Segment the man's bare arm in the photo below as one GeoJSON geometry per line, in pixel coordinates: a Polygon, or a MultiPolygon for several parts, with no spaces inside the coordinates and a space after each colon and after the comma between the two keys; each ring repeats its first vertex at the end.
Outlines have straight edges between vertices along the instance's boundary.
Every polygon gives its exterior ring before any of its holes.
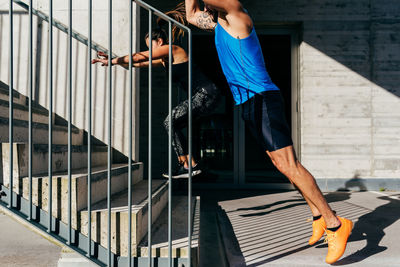
{"type": "Polygon", "coordinates": [[[201,29],[206,30],[212,30],[215,28],[216,24],[213,20],[213,19],[212,15],[205,11],[201,10],[199,5],[198,0],[185,0],[186,12],[186,18],[189,23],[196,26],[201,29]]]}
{"type": "Polygon", "coordinates": [[[212,15],[207,12],[203,11],[200,11],[196,13],[194,17],[195,23],[190,23],[193,24],[201,29],[206,30],[214,30],[216,24],[213,20],[213,19],[212,15]]]}
{"type": "Polygon", "coordinates": [[[219,11],[222,11],[228,14],[232,14],[233,13],[242,11],[242,7],[241,3],[237,0],[203,0],[205,4],[219,11]]]}

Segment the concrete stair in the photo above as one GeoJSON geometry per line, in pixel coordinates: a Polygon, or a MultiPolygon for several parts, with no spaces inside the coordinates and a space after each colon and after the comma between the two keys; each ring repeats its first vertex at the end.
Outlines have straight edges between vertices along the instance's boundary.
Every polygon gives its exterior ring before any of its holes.
{"type": "MultiPolygon", "coordinates": [[[[4,100],[8,101],[9,99],[9,86],[1,81],[0,82],[0,100],[4,100]]],[[[13,90],[13,99],[14,104],[20,104],[25,105],[26,103],[27,97],[26,97],[15,90],[13,90]]]]}
{"type": "MultiPolygon", "coordinates": [[[[32,125],[32,140],[34,144],[48,144],[48,124],[33,122],[32,125]]],[[[28,121],[14,119],[13,136],[13,141],[16,142],[23,143],[28,141],[28,128],[29,126],[28,121]]],[[[68,128],[65,126],[53,125],[52,131],[53,135],[53,144],[68,144],[68,128]]],[[[9,119],[7,118],[0,117],[0,143],[9,143],[9,119]]],[[[84,140],[83,139],[83,131],[73,127],[71,133],[72,145],[82,145],[84,140]]]]}
{"type": "MultiPolygon", "coordinates": [[[[14,179],[13,188],[15,192],[20,193],[20,179],[28,176],[29,150],[29,144],[13,143],[13,150],[13,169],[14,179]]],[[[33,144],[32,153],[32,175],[36,176],[41,174],[47,175],[48,171],[48,144],[33,144]]],[[[68,169],[68,145],[52,145],[52,151],[53,161],[52,165],[54,173],[61,172],[66,172],[68,169]]],[[[79,169],[87,167],[87,155],[88,151],[87,146],[72,146],[72,161],[71,163],[72,169],[79,169]]],[[[92,146],[92,167],[107,166],[107,146],[92,146]]],[[[9,155],[9,143],[2,143],[3,184],[7,187],[9,187],[9,172],[10,168],[9,155]]]]}
{"type": "MultiPolygon", "coordinates": [[[[188,222],[188,196],[174,196],[172,199],[172,222],[173,226],[172,235],[172,258],[188,258],[188,240],[187,236],[188,222]]],[[[168,208],[166,207],[160,215],[158,220],[153,224],[152,233],[152,253],[153,257],[168,258],[168,208]]],[[[192,243],[191,247],[192,251],[192,266],[198,266],[199,262],[199,246],[200,224],[200,197],[193,197],[192,202],[192,207],[191,212],[193,220],[192,223],[192,243]]],[[[148,257],[148,247],[147,238],[144,238],[138,247],[136,256],[144,257],[148,257]]]]}
{"type": "MultiPolygon", "coordinates": [[[[14,104],[13,107],[13,133],[14,142],[21,142],[23,143],[28,141],[29,112],[29,108],[28,104],[29,98],[14,90],[13,95],[14,104]]],[[[40,144],[48,144],[48,125],[49,117],[48,110],[32,101],[32,121],[33,143],[40,144]]],[[[5,143],[9,142],[9,87],[0,81],[0,143],[5,143]]],[[[53,126],[53,144],[68,144],[68,122],[53,112],[52,116],[53,126]]],[[[83,131],[73,126],[72,127],[72,145],[83,145],[83,131]]]]}
{"type": "MultiPolygon", "coordinates": [[[[48,144],[48,111],[42,107],[36,106],[32,108],[32,133],[33,143],[40,144],[48,144]]],[[[14,142],[28,142],[29,116],[28,107],[25,105],[14,103],[13,114],[14,118],[13,119],[13,134],[14,142]]],[[[53,113],[53,144],[68,144],[68,122],[64,120],[57,115],[53,113]]],[[[0,142],[5,143],[9,142],[9,104],[7,100],[2,100],[0,97],[0,142]]],[[[83,131],[73,126],[71,130],[72,134],[72,145],[83,145],[83,131]]],[[[3,96],[0,89],[0,96],[3,96]]]]}
{"type": "MultiPolygon", "coordinates": [[[[17,120],[21,120],[28,121],[29,119],[29,107],[26,105],[22,104],[14,103],[13,108],[13,118],[17,120]]],[[[33,106],[32,109],[32,122],[43,123],[48,123],[48,111],[45,109],[37,106],[33,106]]],[[[6,100],[0,99],[0,117],[4,118],[8,118],[9,116],[9,104],[8,100],[6,100]]]]}
{"type": "MultiPolygon", "coordinates": [[[[111,205],[111,251],[119,255],[127,257],[128,252],[128,220],[129,216],[128,197],[128,193],[126,190],[112,196],[111,205]]],[[[132,256],[136,256],[136,250],[139,243],[147,233],[148,221],[148,181],[141,181],[132,187],[132,252],[132,256]]],[[[103,247],[108,248],[107,236],[108,230],[108,220],[107,201],[105,200],[93,205],[91,213],[92,219],[91,223],[92,241],[100,243],[103,247]]],[[[152,187],[152,222],[154,223],[166,205],[168,200],[168,182],[165,180],[153,180],[152,187]]],[[[80,211],[80,225],[81,233],[88,236],[88,214],[87,210],[80,211]]]]}
{"type": "MultiPolygon", "coordinates": [[[[77,222],[78,212],[83,209],[87,208],[88,190],[87,168],[73,170],[71,180],[71,211],[72,227],[77,230],[79,226],[77,222]]],[[[52,179],[52,216],[68,224],[68,174],[64,172],[62,173],[54,173],[52,179]]],[[[91,176],[92,204],[100,201],[106,198],[107,194],[107,184],[108,172],[106,166],[92,168],[91,176]]],[[[39,207],[48,213],[49,176],[37,176],[32,178],[32,201],[34,205],[39,207]]],[[[114,194],[125,190],[128,184],[128,168],[127,164],[113,164],[111,172],[111,193],[114,194]]],[[[132,185],[142,181],[142,163],[134,163],[131,165],[132,171],[132,185]]],[[[29,200],[29,178],[25,176],[22,180],[22,197],[29,200]]]]}
{"type": "MultiPolygon", "coordinates": [[[[44,212],[48,212],[51,207],[53,217],[68,224],[68,128],[65,120],[53,114],[52,179],[52,206],[49,208],[48,143],[48,111],[32,102],[32,128],[33,134],[32,157],[32,204],[44,212]]],[[[127,163],[126,157],[113,152],[114,161],[123,163],[112,163],[111,178],[111,251],[118,256],[128,257],[128,211],[132,211],[132,257],[145,257],[147,253],[146,240],[148,225],[148,181],[143,181],[143,163],[127,163]],[[132,171],[132,206],[128,208],[128,171],[130,167],[132,171]]],[[[87,164],[88,148],[86,144],[86,133],[82,130],[72,126],[71,198],[71,227],[85,236],[88,236],[88,183],[87,164]]],[[[92,240],[107,249],[108,245],[107,181],[108,177],[107,164],[108,157],[107,146],[92,137],[91,214],[92,219],[90,227],[92,240]]],[[[29,200],[29,185],[28,170],[29,156],[28,133],[28,98],[13,90],[14,110],[13,135],[13,186],[12,191],[21,197],[24,201],[29,200]]],[[[167,257],[168,249],[165,245],[167,233],[167,226],[168,180],[153,180],[152,189],[152,202],[153,248],[155,257],[167,257]]],[[[0,182],[5,188],[10,188],[9,119],[9,88],[0,81],[0,154],[2,158],[0,162],[0,182]]],[[[187,232],[187,198],[178,197],[173,200],[174,245],[173,250],[173,257],[187,257],[187,249],[185,239],[187,232]]],[[[199,200],[193,199],[194,204],[191,211],[194,217],[194,225],[192,254],[197,267],[198,250],[199,200]]]]}

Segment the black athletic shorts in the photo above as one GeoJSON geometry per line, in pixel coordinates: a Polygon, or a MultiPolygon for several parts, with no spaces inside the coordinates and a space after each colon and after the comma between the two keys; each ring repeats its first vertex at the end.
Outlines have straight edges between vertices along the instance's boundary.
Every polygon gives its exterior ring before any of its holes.
{"type": "Polygon", "coordinates": [[[242,105],[242,116],[245,121],[247,126],[258,141],[264,150],[271,152],[288,146],[293,145],[289,128],[285,118],[284,103],[280,91],[266,91],[257,94],[244,103],[242,105]]]}

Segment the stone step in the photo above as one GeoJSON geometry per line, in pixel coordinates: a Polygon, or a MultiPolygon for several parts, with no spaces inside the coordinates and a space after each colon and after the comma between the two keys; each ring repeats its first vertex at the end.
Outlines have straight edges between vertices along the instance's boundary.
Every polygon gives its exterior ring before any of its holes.
{"type": "MultiPolygon", "coordinates": [[[[13,124],[14,122],[13,134],[14,142],[23,143],[28,143],[28,128],[29,126],[28,121],[14,119],[13,124]]],[[[48,144],[48,124],[33,122],[32,125],[32,139],[34,144],[48,144]]],[[[53,144],[60,145],[68,145],[68,127],[64,126],[57,125],[53,125],[53,144]]],[[[7,118],[0,117],[0,143],[9,143],[9,119],[7,118]]],[[[84,142],[83,138],[84,138],[83,130],[80,130],[72,126],[72,145],[82,145],[84,142]]]]}
{"type": "MultiPolygon", "coordinates": [[[[16,103],[14,103],[13,108],[13,118],[17,120],[29,121],[29,108],[27,105],[16,103]]],[[[42,107],[37,106],[33,107],[32,108],[32,121],[34,122],[43,123],[47,124],[49,120],[48,117],[48,111],[42,107]]],[[[5,118],[9,118],[9,101],[0,99],[0,117],[5,118]]],[[[53,115],[53,123],[54,121],[54,116],[56,115],[53,115]]]]}
{"type": "MultiPolygon", "coordinates": [[[[14,184],[13,188],[18,194],[20,187],[19,182],[20,178],[28,177],[29,145],[25,143],[13,143],[13,166],[14,184]]],[[[48,145],[44,144],[33,144],[32,149],[32,175],[36,176],[41,175],[47,175],[48,171],[48,145]]],[[[53,172],[63,172],[68,170],[68,145],[52,145],[52,154],[53,160],[52,164],[53,172]]],[[[72,156],[71,169],[79,169],[87,167],[87,146],[72,146],[72,156]]],[[[3,184],[9,188],[10,161],[10,157],[9,153],[10,147],[9,143],[2,143],[2,150],[3,184]]],[[[103,166],[107,165],[107,146],[92,146],[92,167],[103,166]]]]}
{"type": "MultiPolygon", "coordinates": [[[[13,92],[14,116],[17,118],[21,113],[25,117],[24,120],[28,120],[29,102],[29,97],[25,96],[14,89],[13,92]]],[[[3,116],[4,112],[9,112],[9,86],[1,81],[0,82],[0,116],[3,116]]],[[[33,121],[35,121],[35,116],[40,117],[38,118],[44,119],[44,117],[48,118],[48,110],[44,107],[40,105],[34,99],[31,104],[32,105],[32,109],[33,121]]],[[[53,113],[53,121],[58,119],[59,117],[53,113]]]]}
{"type": "MultiPolygon", "coordinates": [[[[17,98],[14,96],[13,115],[14,120],[25,121],[27,126],[29,119],[29,105],[28,98],[14,91],[14,95],[18,96],[17,98]],[[15,99],[21,99],[20,101],[15,101],[15,99]]],[[[49,119],[48,118],[49,114],[48,110],[34,101],[32,103],[32,122],[37,123],[48,124],[49,119]]],[[[7,91],[7,95],[3,94],[0,88],[0,118],[8,120],[9,116],[9,109],[8,88],[7,91]]],[[[52,115],[52,119],[53,125],[63,126],[68,127],[68,121],[62,117],[53,112],[52,115]]],[[[72,128],[77,130],[76,126],[72,126],[72,128]]]]}
{"type": "MultiPolygon", "coordinates": [[[[187,258],[188,256],[188,207],[188,196],[173,196],[172,201],[172,258],[187,258]]],[[[152,253],[153,257],[168,257],[168,208],[165,208],[160,215],[157,221],[152,225],[152,253]]],[[[192,198],[192,207],[191,211],[193,220],[192,223],[192,266],[198,266],[199,260],[199,246],[200,224],[200,197],[198,196],[192,198]]],[[[138,247],[136,256],[143,257],[148,257],[148,247],[147,238],[144,238],[138,247]]]]}
{"type": "MultiPolygon", "coordinates": [[[[1,81],[0,82],[0,99],[3,100],[9,100],[9,86],[1,81]]],[[[26,103],[26,97],[19,93],[18,91],[14,90],[13,91],[13,97],[14,103],[18,104],[22,104],[22,105],[26,103]]]]}
{"type": "MultiPolygon", "coordinates": [[[[78,230],[77,219],[78,212],[87,207],[88,191],[87,168],[77,170],[73,170],[71,180],[71,209],[72,227],[78,230]]],[[[54,173],[52,179],[52,215],[68,224],[68,173],[63,173],[54,173]]],[[[107,185],[108,173],[107,166],[92,168],[91,183],[91,200],[92,204],[103,200],[107,198],[107,185]]],[[[49,176],[38,176],[32,178],[32,201],[35,206],[39,207],[48,213],[48,206],[49,176]]],[[[128,186],[128,164],[113,164],[111,172],[111,193],[114,194],[125,190],[128,186]]],[[[132,171],[132,184],[136,184],[143,179],[143,163],[134,163],[131,165],[132,171]]],[[[29,200],[29,178],[25,176],[22,180],[22,194],[25,199],[29,200]]]]}
{"type": "MultiPolygon", "coordinates": [[[[122,256],[127,256],[128,242],[128,213],[129,209],[128,204],[128,192],[125,191],[112,197],[111,206],[111,251],[122,256]]],[[[148,207],[147,203],[148,191],[148,181],[142,181],[135,185],[132,189],[132,251],[136,251],[136,247],[147,232],[148,220],[148,207]]],[[[92,218],[91,227],[92,241],[100,243],[103,247],[108,248],[107,236],[108,230],[108,220],[107,201],[102,201],[93,206],[91,214],[92,218]]],[[[152,223],[156,221],[159,215],[166,205],[168,198],[168,182],[165,180],[153,180],[152,187],[152,223]]],[[[88,224],[88,212],[85,210],[80,213],[80,229],[83,234],[87,236],[88,224]]]]}

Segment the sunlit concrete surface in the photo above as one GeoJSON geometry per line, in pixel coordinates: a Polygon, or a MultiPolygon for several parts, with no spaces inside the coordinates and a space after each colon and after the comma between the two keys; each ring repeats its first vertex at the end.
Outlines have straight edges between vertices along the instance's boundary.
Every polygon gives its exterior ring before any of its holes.
{"type": "Polygon", "coordinates": [[[6,215],[0,211],[0,266],[9,267],[20,267],[24,266],[37,267],[55,267],[60,257],[61,247],[53,243],[29,229],[25,227],[18,222],[6,215]]]}
{"type": "MultiPolygon", "coordinates": [[[[252,196],[242,196],[236,197],[232,194],[224,200],[218,203],[222,209],[219,215],[223,238],[226,244],[225,249],[231,266],[294,266],[298,267],[315,266],[329,266],[324,262],[327,251],[327,245],[323,243],[323,238],[314,246],[308,246],[308,240],[312,232],[311,222],[306,220],[311,218],[311,214],[306,203],[298,192],[287,192],[285,193],[259,193],[252,196]],[[236,241],[241,251],[233,251],[235,247],[236,241]]],[[[400,228],[400,192],[334,192],[325,194],[331,206],[339,215],[353,220],[354,226],[345,254],[335,265],[368,267],[377,266],[383,267],[390,266],[400,266],[400,245],[398,241],[400,228]]]]}

